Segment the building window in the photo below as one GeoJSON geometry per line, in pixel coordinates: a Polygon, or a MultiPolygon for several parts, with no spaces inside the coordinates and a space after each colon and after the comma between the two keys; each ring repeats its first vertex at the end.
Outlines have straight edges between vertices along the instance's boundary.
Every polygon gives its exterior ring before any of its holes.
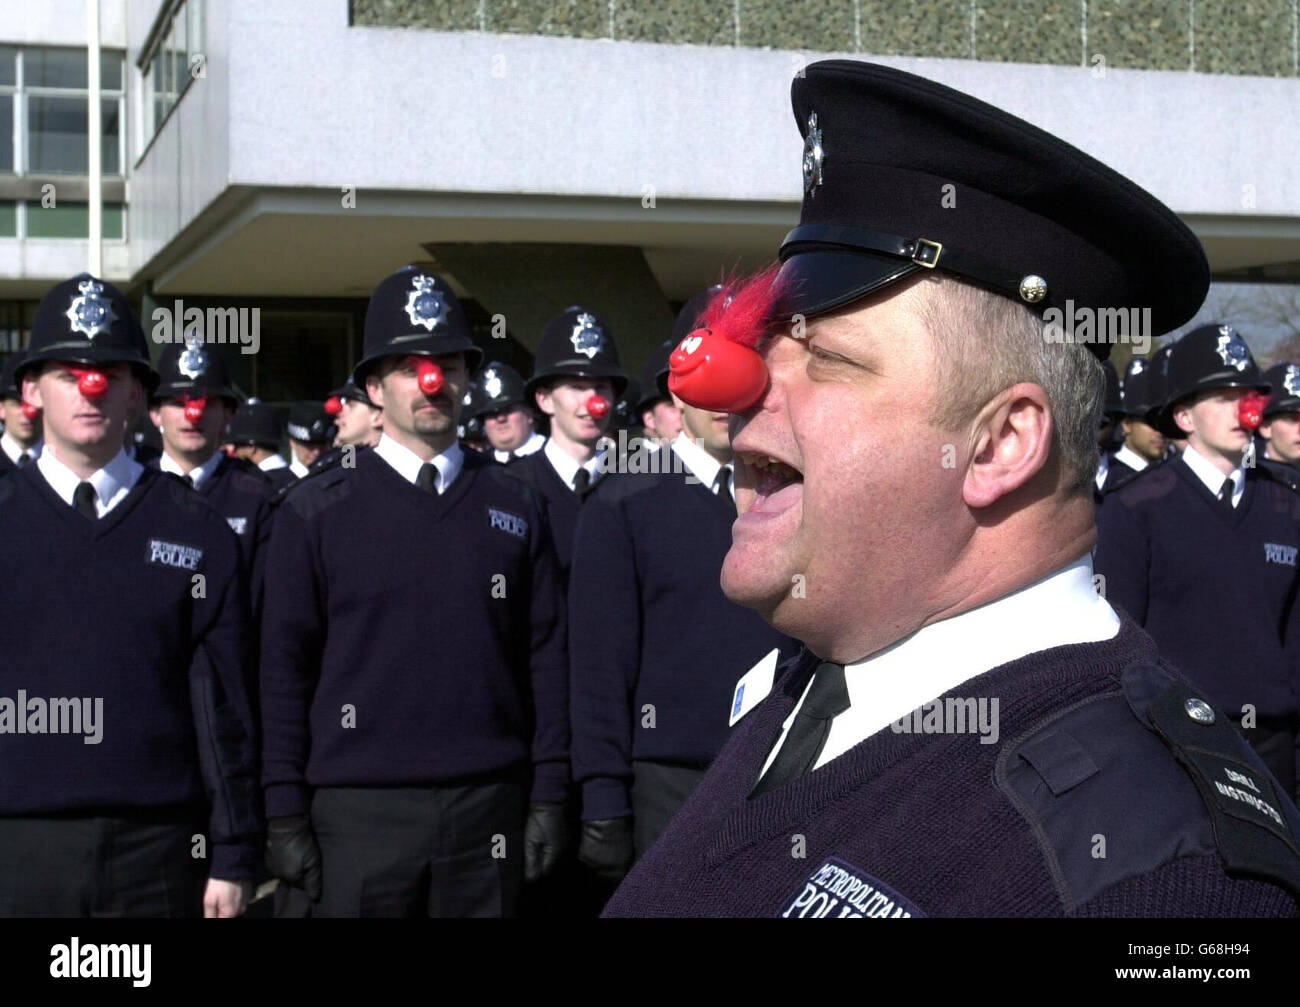
{"type": "Polygon", "coordinates": [[[204,59],[202,44],[203,0],[177,0],[166,9],[138,64],[142,73],[142,114],[144,147],[148,146],[202,67],[204,59]]]}
{"type": "MultiPolygon", "coordinates": [[[[85,239],[89,233],[89,208],[86,202],[60,202],[55,207],[42,207],[39,203],[29,202],[25,203],[26,217],[25,238],[62,238],[85,239]]],[[[121,203],[104,203],[102,209],[102,237],[104,241],[125,239],[124,208],[121,203]]]]}
{"type": "MultiPolygon", "coordinates": [[[[88,170],[88,82],[86,50],[78,48],[47,48],[0,46],[0,173],[27,175],[86,174],[88,170]]],[[[123,54],[119,51],[101,51],[101,142],[103,175],[122,175],[123,168],[124,121],[123,54]]]]}

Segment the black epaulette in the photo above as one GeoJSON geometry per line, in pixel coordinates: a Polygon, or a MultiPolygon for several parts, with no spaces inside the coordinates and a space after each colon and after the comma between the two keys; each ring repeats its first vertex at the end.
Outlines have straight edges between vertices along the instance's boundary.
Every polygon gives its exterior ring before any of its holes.
{"type": "Polygon", "coordinates": [[[1257,456],[1256,463],[1252,468],[1256,471],[1272,481],[1284,486],[1295,492],[1300,492],[1300,472],[1285,463],[1263,458],[1257,456]]]}
{"type": "Polygon", "coordinates": [[[1227,875],[1260,879],[1282,886],[1300,899],[1300,814],[1225,714],[1205,701],[1192,686],[1155,664],[1138,663],[1123,670],[1118,691],[1107,692],[1058,713],[1006,745],[995,768],[997,783],[1027,819],[1042,845],[1065,912],[1069,914],[1117,882],[1151,872],[1181,856],[1216,855],[1227,875]]]}

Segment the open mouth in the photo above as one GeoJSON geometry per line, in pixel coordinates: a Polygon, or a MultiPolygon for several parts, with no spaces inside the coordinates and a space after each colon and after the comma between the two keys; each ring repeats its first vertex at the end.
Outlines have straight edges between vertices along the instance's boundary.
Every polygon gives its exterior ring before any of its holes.
{"type": "Polygon", "coordinates": [[[749,511],[763,514],[783,511],[794,505],[802,496],[803,474],[792,465],[771,455],[754,452],[741,452],[739,456],[752,475],[752,485],[755,496],[749,511]]]}

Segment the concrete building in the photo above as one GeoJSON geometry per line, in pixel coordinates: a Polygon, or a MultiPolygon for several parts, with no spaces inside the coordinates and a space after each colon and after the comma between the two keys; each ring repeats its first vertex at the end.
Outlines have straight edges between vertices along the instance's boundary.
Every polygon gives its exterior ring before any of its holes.
{"type": "MultiPolygon", "coordinates": [[[[1216,278],[1300,282],[1300,96],[1297,0],[1226,4],[1209,0],[897,2],[866,0],[266,0],[100,0],[105,64],[105,213],[104,274],[138,296],[147,321],[156,306],[258,307],[261,350],[237,361],[243,389],[274,401],[322,394],[358,356],[365,299],[375,282],[406,261],[426,262],[453,278],[490,353],[524,366],[546,318],[578,302],[607,320],[631,369],[668,333],[675,306],[726,271],[751,268],[771,258],[799,212],[801,143],[788,109],[789,80],[804,63],[831,53],[879,59],[971,92],[1059,134],[1156,193],[1184,218],[1205,243],[1216,278]]],[[[23,340],[36,300],[52,282],[85,268],[85,0],[15,0],[0,7],[0,137],[12,135],[12,148],[0,153],[0,351],[23,340]]]]}

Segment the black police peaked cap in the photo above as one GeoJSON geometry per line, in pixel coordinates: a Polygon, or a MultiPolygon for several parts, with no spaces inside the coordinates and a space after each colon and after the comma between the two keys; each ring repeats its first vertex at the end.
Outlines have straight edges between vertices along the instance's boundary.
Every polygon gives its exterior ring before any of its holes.
{"type": "Polygon", "coordinates": [[[1300,366],[1290,362],[1283,361],[1273,365],[1263,373],[1263,378],[1271,388],[1270,398],[1263,411],[1263,417],[1269,417],[1284,413],[1300,412],[1300,366]]]}
{"type": "Polygon", "coordinates": [[[526,393],[530,398],[539,386],[550,381],[566,377],[606,378],[612,382],[616,399],[627,386],[627,377],[620,364],[616,344],[604,323],[594,314],[579,306],[571,306],[550,320],[544,328],[535,357],[534,373],[526,384],[526,393]]]}
{"type": "Polygon", "coordinates": [[[300,442],[319,445],[328,445],[332,443],[337,432],[337,428],[331,416],[320,402],[307,401],[295,403],[290,406],[286,428],[289,437],[300,442]]]}
{"type": "MultiPolygon", "coordinates": [[[[786,235],[780,251],[782,314],[812,317],[851,303],[926,269],[939,269],[1043,312],[1047,307],[1100,309],[1150,308],[1154,334],[1177,328],[1195,314],[1208,290],[1209,270],[1199,241],[1174,213],[1144,190],[1095,159],[1033,125],[956,90],[893,68],[848,59],[812,63],[792,84],[793,111],[804,140],[804,195],[799,226],[786,235]]],[[[1089,347],[1104,360],[1111,345],[1098,341],[1089,347]]]]}
{"type": "Polygon", "coordinates": [[[229,424],[226,441],[238,445],[255,445],[272,449],[279,449],[284,436],[284,431],[277,411],[274,407],[255,398],[251,398],[238,407],[229,424]]]}
{"type": "Polygon", "coordinates": [[[25,356],[25,352],[19,351],[8,355],[3,368],[3,373],[0,377],[0,399],[21,399],[21,388],[16,376],[17,369],[25,356]]]}
{"type": "Polygon", "coordinates": [[[363,403],[374,408],[381,408],[372,401],[364,388],[357,384],[353,376],[349,376],[343,385],[329,392],[327,398],[349,399],[363,403]]]}
{"type": "Polygon", "coordinates": [[[1135,357],[1130,361],[1123,380],[1122,393],[1123,415],[1145,421],[1153,409],[1163,405],[1163,401],[1156,391],[1158,371],[1164,357],[1153,356],[1149,358],[1135,357]]]}
{"type": "Polygon", "coordinates": [[[15,378],[20,383],[26,373],[44,362],[53,361],[105,366],[122,363],[129,364],[147,390],[151,391],[158,380],[150,365],[148,346],[140,324],[124,295],[114,286],[87,273],[82,273],[51,288],[39,303],[34,318],[30,343],[26,355],[16,370],[15,378]]]}
{"type": "Polygon", "coordinates": [[[225,357],[214,347],[205,345],[200,338],[188,342],[167,344],[160,355],[157,365],[159,383],[152,394],[153,399],[164,399],[179,396],[205,395],[224,398],[236,405],[239,398],[232,385],[225,357]]]}
{"type": "Polygon", "coordinates": [[[1176,406],[1201,392],[1231,388],[1248,388],[1267,393],[1272,390],[1261,374],[1246,343],[1232,326],[1211,322],[1188,332],[1173,345],[1168,358],[1164,406],[1155,413],[1153,425],[1168,436],[1186,437],[1172,417],[1176,406]]]}
{"type": "Polygon", "coordinates": [[[464,353],[467,371],[473,373],[482,358],[482,352],[472,340],[468,322],[457,297],[444,279],[430,270],[408,265],[381,281],[372,294],[365,316],[363,356],[353,372],[357,384],[363,385],[374,364],[384,358],[394,356],[436,356],[464,353]]]}

